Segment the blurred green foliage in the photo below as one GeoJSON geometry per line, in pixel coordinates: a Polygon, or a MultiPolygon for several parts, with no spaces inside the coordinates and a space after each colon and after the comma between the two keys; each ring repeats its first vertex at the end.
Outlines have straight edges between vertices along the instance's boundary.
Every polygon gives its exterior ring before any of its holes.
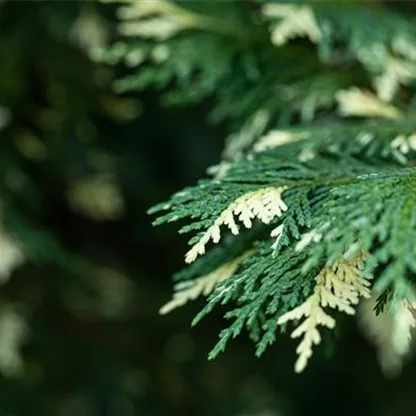
{"type": "Polygon", "coordinates": [[[411,415],[416,413],[414,363],[408,366],[399,380],[387,381],[382,378],[372,348],[361,338],[353,324],[345,323],[337,351],[320,351],[307,374],[300,377],[292,373],[293,343],[282,338],[261,360],[255,359],[251,344],[244,338],[232,344],[227,354],[212,362],[205,360],[222,319],[218,313],[202,326],[190,331],[190,321],[202,304],[198,303],[166,317],[160,317],[157,310],[171,294],[170,275],[179,269],[186,242],[173,232],[174,228],[152,229],[146,210],[176,190],[204,175],[207,168],[219,160],[226,124],[206,125],[205,116],[213,107],[210,95],[192,109],[161,107],[155,89],[121,95],[115,94],[111,86],[113,80],[128,74],[122,65],[114,67],[95,63],[90,59],[90,48],[117,38],[114,6],[92,2],[10,2],[0,2],[0,190],[2,233],[18,241],[25,260],[1,286],[0,306],[13,308],[28,326],[21,347],[23,366],[20,374],[0,376],[0,415],[11,416],[102,416],[211,416],[350,415],[411,415]],[[85,199],[91,201],[96,190],[116,204],[85,204],[85,199]]]}

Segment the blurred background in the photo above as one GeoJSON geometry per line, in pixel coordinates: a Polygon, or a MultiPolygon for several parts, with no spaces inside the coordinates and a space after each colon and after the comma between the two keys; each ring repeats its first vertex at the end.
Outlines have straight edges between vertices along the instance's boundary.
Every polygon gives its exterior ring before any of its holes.
{"type": "MultiPolygon", "coordinates": [[[[94,63],[89,57],[91,48],[116,40],[115,5],[93,2],[7,1],[0,4],[0,416],[41,415],[74,416],[212,416],[373,415],[416,415],[416,392],[415,363],[409,363],[398,378],[387,380],[380,371],[375,351],[360,334],[353,320],[343,321],[333,348],[318,348],[308,370],[300,376],[294,373],[295,343],[282,335],[260,360],[256,358],[250,341],[242,336],[230,344],[227,352],[212,363],[206,358],[223,324],[220,310],[192,330],[189,323],[203,304],[203,299],[162,317],[157,311],[172,295],[171,275],[182,267],[187,242],[174,225],[154,229],[145,211],[154,204],[167,199],[174,192],[206,175],[207,168],[219,162],[228,126],[207,124],[205,116],[211,104],[208,100],[191,108],[162,107],[154,90],[134,95],[116,95],[110,86],[127,68],[94,63]]],[[[403,2],[403,9],[414,5],[403,2]]]]}

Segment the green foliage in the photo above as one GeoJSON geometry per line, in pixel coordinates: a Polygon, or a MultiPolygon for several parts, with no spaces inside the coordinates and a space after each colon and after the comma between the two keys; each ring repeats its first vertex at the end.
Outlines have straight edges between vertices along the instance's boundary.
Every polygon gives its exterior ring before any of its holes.
{"type": "MultiPolygon", "coordinates": [[[[210,121],[228,120],[230,131],[222,163],[213,170],[214,176],[176,194],[169,201],[149,210],[160,215],[153,224],[186,220],[179,232],[194,234],[189,243],[197,254],[204,254],[207,242],[218,243],[223,227],[231,230],[221,243],[177,275],[180,280],[194,281],[252,249],[253,253],[242,261],[234,275],[217,283],[204,308],[194,320],[194,324],[220,304],[228,307],[224,317],[233,322],[220,333],[220,340],[208,357],[213,358],[226,347],[227,342],[247,327],[257,345],[257,356],[275,341],[279,317],[310,302],[318,302],[304,312],[311,320],[325,305],[351,314],[358,299],[349,293],[345,282],[358,288],[356,292],[366,297],[362,279],[374,277],[372,292],[378,298],[377,313],[394,302],[413,302],[416,266],[414,242],[416,237],[416,142],[413,98],[416,73],[416,27],[414,17],[397,14],[381,4],[353,2],[171,2],[156,0],[151,6],[131,0],[120,8],[122,41],[99,55],[110,62],[124,61],[134,68],[131,75],[114,83],[118,91],[141,90],[150,86],[160,89],[165,103],[189,105],[206,97],[213,99],[210,121]],[[273,202],[283,208],[269,218],[271,189],[281,190],[281,200],[273,202]],[[351,266],[361,255],[365,268],[351,266]],[[258,219],[251,229],[252,218],[258,219]]],[[[305,334],[316,344],[320,340],[310,327],[305,334]]],[[[326,316],[326,326],[333,327],[332,318],[326,316]]],[[[195,260],[188,252],[187,263],[195,260]]],[[[409,320],[404,332],[413,325],[409,320]]]]}
{"type": "MultiPolygon", "coordinates": [[[[22,345],[27,344],[41,334],[41,350],[48,351],[48,345],[58,344],[50,341],[50,334],[57,334],[56,326],[61,324],[53,305],[70,315],[75,316],[82,297],[98,304],[102,299],[103,286],[115,277],[109,275],[109,264],[86,252],[85,247],[67,234],[66,227],[72,230],[83,221],[90,226],[98,221],[119,218],[123,206],[117,179],[119,172],[114,153],[105,143],[105,129],[137,116],[137,107],[133,101],[116,96],[109,86],[113,69],[100,67],[88,58],[88,49],[104,43],[107,36],[106,18],[99,3],[70,3],[57,5],[51,2],[36,4],[28,2],[24,4],[25,13],[21,13],[21,7],[11,2],[0,2],[0,58],[3,63],[0,70],[0,275],[2,290],[0,298],[0,373],[8,378],[27,376],[31,371],[21,350],[22,345]],[[47,317],[52,309],[53,320],[47,317]]],[[[43,357],[35,354],[29,366],[45,371],[43,357]]],[[[89,309],[91,316],[106,315],[92,305],[89,309]]],[[[32,378],[33,386],[39,387],[40,379],[47,380],[46,372],[37,381],[32,378]]],[[[10,402],[7,392],[3,397],[5,404],[10,402]]]]}

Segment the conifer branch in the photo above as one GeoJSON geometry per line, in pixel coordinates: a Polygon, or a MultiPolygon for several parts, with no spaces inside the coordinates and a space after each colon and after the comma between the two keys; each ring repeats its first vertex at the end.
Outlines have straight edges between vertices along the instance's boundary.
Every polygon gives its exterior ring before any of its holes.
{"type": "Polygon", "coordinates": [[[296,321],[304,317],[305,319],[291,334],[292,338],[303,337],[296,351],[299,356],[295,366],[295,371],[299,373],[305,369],[309,359],[312,355],[312,346],[320,343],[321,337],[317,326],[324,326],[330,329],[335,328],[335,320],[325,312],[324,308],[328,307],[332,309],[337,309],[341,312],[351,315],[355,314],[355,305],[357,305],[360,297],[369,298],[370,294],[369,287],[370,283],[362,274],[364,255],[361,254],[350,260],[343,259],[331,266],[324,268],[315,279],[316,285],[313,294],[303,303],[292,310],[280,316],[277,322],[281,325],[291,321],[296,321]]]}
{"type": "Polygon", "coordinates": [[[190,300],[194,300],[201,295],[207,296],[214,290],[217,284],[230,277],[236,272],[242,262],[254,252],[253,250],[249,250],[242,255],[222,265],[206,275],[191,281],[186,281],[177,283],[174,288],[175,292],[173,299],[161,307],[159,313],[163,315],[170,312],[178,307],[182,306],[190,300]]]}
{"type": "Polygon", "coordinates": [[[205,246],[211,239],[214,243],[218,243],[221,237],[220,226],[225,225],[228,227],[232,234],[236,235],[240,232],[234,218],[237,217],[242,223],[245,228],[251,228],[253,219],[257,218],[265,224],[269,224],[275,217],[280,217],[287,208],[281,197],[282,192],[287,188],[284,187],[266,188],[244,194],[228,206],[220,215],[191,249],[186,255],[186,262],[189,263],[193,262],[197,256],[205,253],[205,246]]]}
{"type": "MultiPolygon", "coordinates": [[[[332,309],[353,315],[359,299],[371,296],[368,276],[375,275],[371,293],[386,297],[392,293],[399,303],[411,299],[416,279],[416,212],[416,126],[412,101],[416,76],[416,27],[413,20],[382,7],[321,3],[298,5],[264,0],[259,8],[247,2],[212,2],[208,10],[202,3],[174,3],[158,0],[152,5],[130,5],[119,15],[131,32],[122,46],[116,45],[101,57],[113,63],[125,60],[133,72],[115,85],[121,91],[134,91],[152,87],[162,92],[162,103],[188,105],[209,97],[213,105],[209,121],[225,121],[231,127],[222,161],[208,172],[214,176],[185,189],[148,211],[159,214],[154,225],[185,220],[179,233],[195,232],[184,260],[190,265],[178,274],[181,282],[173,299],[161,309],[164,313],[202,294],[207,294],[207,304],[194,320],[194,324],[220,304],[229,308],[225,315],[232,323],[221,331],[219,341],[208,357],[213,358],[245,328],[256,335],[256,354],[260,356],[273,341],[282,324],[302,318],[303,322],[291,335],[302,339],[298,348],[297,372],[304,369],[320,337],[319,326],[334,328],[335,320],[327,311],[332,309]],[[152,18],[168,22],[166,33],[153,33],[152,18]],[[239,258],[250,248],[256,251],[237,265],[239,258]],[[219,244],[206,253],[209,242],[219,244]],[[149,33],[141,33],[148,23],[149,33]],[[221,236],[227,228],[227,239],[221,236]]],[[[406,310],[401,308],[402,333],[407,333],[413,322],[406,310]]],[[[380,310],[389,303],[379,303],[380,310]]]]}

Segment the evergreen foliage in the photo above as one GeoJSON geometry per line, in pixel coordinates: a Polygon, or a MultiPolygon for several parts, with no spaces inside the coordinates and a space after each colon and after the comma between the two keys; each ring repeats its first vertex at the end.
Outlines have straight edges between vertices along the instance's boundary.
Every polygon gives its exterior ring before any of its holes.
{"type": "Polygon", "coordinates": [[[0,258],[0,282],[3,286],[0,301],[0,373],[9,377],[22,376],[27,369],[21,353],[22,346],[36,331],[31,324],[36,321],[40,307],[36,298],[48,293],[61,301],[63,309],[75,309],[77,302],[71,299],[71,293],[81,293],[80,297],[99,299],[99,281],[106,279],[106,270],[101,263],[68,240],[62,227],[76,215],[92,222],[118,219],[123,212],[124,205],[117,179],[118,171],[115,155],[98,140],[101,134],[97,119],[108,119],[107,123],[119,123],[137,116],[136,103],[114,95],[108,82],[112,77],[112,70],[100,68],[86,56],[89,48],[104,44],[107,34],[106,22],[99,3],[57,5],[47,1],[41,6],[27,2],[21,4],[25,9],[24,13],[11,2],[0,2],[0,58],[3,64],[0,70],[0,127],[1,141],[0,164],[0,258]],[[54,276],[54,284],[47,287],[41,285],[46,282],[39,279],[35,296],[15,293],[6,286],[15,270],[24,274],[29,271],[32,280],[49,275],[54,276]]]}
{"type": "Polygon", "coordinates": [[[415,325],[411,313],[415,301],[414,290],[416,271],[416,127],[415,121],[416,23],[414,16],[397,14],[382,3],[352,1],[318,2],[229,1],[223,2],[153,0],[148,2],[124,0],[118,10],[122,40],[107,50],[95,50],[95,57],[111,63],[124,62],[132,68],[131,74],[115,82],[117,91],[135,91],[150,87],[159,89],[164,104],[190,105],[205,98],[212,99],[213,107],[208,119],[216,122],[225,121],[230,130],[221,164],[210,170],[211,177],[177,193],[170,200],[151,209],[150,213],[159,215],[154,224],[182,221],[180,232],[192,234],[186,260],[189,265],[181,272],[174,300],[161,309],[164,313],[201,294],[208,295],[207,304],[194,320],[194,325],[218,305],[227,305],[225,318],[232,321],[220,334],[220,339],[208,357],[213,358],[225,349],[227,342],[247,328],[255,342],[257,356],[276,340],[276,332],[290,321],[306,318],[291,335],[304,337],[297,351],[299,356],[295,371],[304,370],[314,344],[319,344],[318,324],[332,329],[336,321],[323,310],[327,307],[352,315],[360,298],[377,298],[374,315],[387,312],[395,324],[395,350],[400,357],[408,352],[410,329],[415,325]]]}

